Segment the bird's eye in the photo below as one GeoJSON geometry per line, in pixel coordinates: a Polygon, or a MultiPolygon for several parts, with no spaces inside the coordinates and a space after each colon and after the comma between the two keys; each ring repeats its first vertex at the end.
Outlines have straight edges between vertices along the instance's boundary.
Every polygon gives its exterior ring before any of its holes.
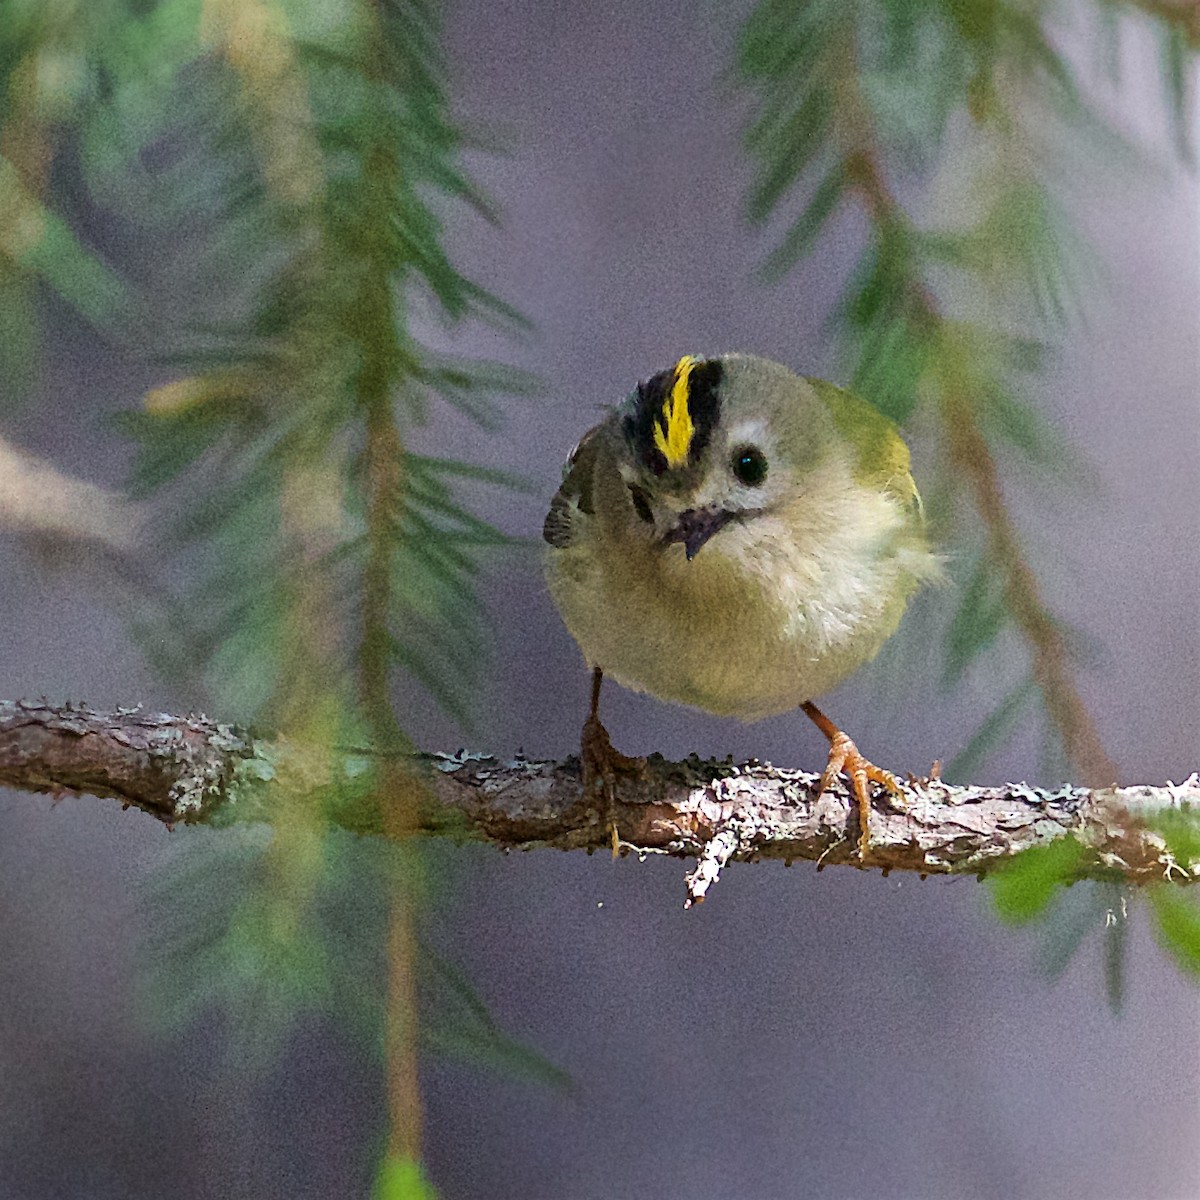
{"type": "Polygon", "coordinates": [[[634,509],[643,522],[653,524],[654,519],[647,495],[643,490],[635,485],[630,485],[629,489],[634,509]]]}
{"type": "Polygon", "coordinates": [[[751,487],[760,485],[765,481],[768,471],[767,459],[761,450],[753,446],[743,446],[735,450],[732,457],[731,464],[734,475],[743,484],[751,487]]]}

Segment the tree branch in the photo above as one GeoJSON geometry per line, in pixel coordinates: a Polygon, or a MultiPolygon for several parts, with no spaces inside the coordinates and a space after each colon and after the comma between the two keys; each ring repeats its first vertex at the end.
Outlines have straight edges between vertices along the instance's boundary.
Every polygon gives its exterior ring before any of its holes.
{"type": "MultiPolygon", "coordinates": [[[[1023,849],[1071,834],[1085,847],[1078,876],[1130,882],[1200,879],[1200,862],[1179,862],[1148,824],[1162,812],[1200,806],[1200,779],[1194,773],[1184,784],[1101,789],[953,786],[937,779],[909,782],[903,812],[880,806],[872,814],[870,860],[858,858],[856,806],[840,785],[813,801],[815,774],[762,764],[690,759],[678,764],[653,756],[642,779],[623,786],[613,808],[621,853],[658,853],[699,860],[688,880],[688,903],[700,901],[727,862],[776,858],[935,874],[986,874],[1023,849]]],[[[0,785],[26,791],[113,797],[166,823],[219,824],[276,819],[282,807],[269,801],[271,788],[288,786],[333,796],[325,810],[330,823],[363,834],[386,834],[386,823],[359,780],[372,755],[349,749],[331,777],[328,754],[306,756],[301,747],[197,716],[177,717],[126,709],[103,713],[82,706],[0,701],[0,785]]],[[[491,842],[507,850],[540,846],[591,851],[611,847],[613,834],[597,798],[583,796],[577,762],[509,761],[464,752],[420,755],[429,777],[416,827],[422,832],[491,842]]]]}

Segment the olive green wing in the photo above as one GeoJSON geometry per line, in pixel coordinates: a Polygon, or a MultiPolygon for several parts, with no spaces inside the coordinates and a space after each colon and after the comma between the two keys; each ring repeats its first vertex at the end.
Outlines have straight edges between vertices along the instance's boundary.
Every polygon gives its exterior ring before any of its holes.
{"type": "Polygon", "coordinates": [[[866,400],[825,380],[808,378],[808,382],[826,405],[838,431],[854,449],[856,457],[856,476],[862,483],[879,488],[895,497],[904,507],[918,516],[923,515],[920,497],[910,469],[910,453],[895,424],[866,400]]]}

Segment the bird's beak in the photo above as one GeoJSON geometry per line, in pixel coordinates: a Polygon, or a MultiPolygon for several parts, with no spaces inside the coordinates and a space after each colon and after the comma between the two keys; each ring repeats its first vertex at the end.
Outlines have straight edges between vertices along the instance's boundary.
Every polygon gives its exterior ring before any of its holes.
{"type": "Polygon", "coordinates": [[[707,541],[729,522],[733,514],[725,510],[715,509],[703,509],[699,510],[688,510],[680,514],[676,526],[665,535],[664,541],[668,544],[679,542],[684,543],[687,560],[692,560],[707,541]]]}

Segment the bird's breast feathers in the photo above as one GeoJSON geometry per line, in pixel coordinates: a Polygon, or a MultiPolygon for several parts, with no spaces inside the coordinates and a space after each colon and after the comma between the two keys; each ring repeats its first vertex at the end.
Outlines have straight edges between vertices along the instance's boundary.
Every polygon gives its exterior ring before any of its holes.
{"type": "MultiPolygon", "coordinates": [[[[607,514],[593,471],[611,469],[586,442],[553,504],[547,522],[547,579],[554,599],[587,660],[627,687],[717,713],[751,720],[781,712],[826,691],[873,656],[896,627],[911,592],[938,569],[914,514],[890,492],[862,488],[843,459],[832,455],[781,508],[730,522],[688,562],[683,546],[630,535],[628,519],[607,514]]],[[[612,489],[625,504],[623,484],[612,489]]]]}

